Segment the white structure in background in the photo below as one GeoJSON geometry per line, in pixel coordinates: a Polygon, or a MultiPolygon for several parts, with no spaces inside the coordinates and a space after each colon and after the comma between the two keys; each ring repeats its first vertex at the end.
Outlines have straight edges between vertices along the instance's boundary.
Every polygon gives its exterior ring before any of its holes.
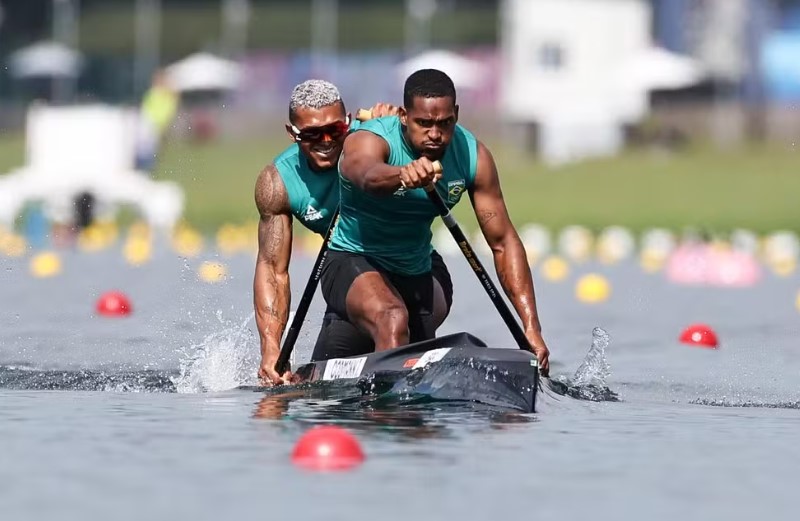
{"type": "Polygon", "coordinates": [[[77,77],[80,73],[84,64],[83,56],[77,51],[65,45],[50,41],[41,41],[13,52],[9,59],[10,71],[12,75],[17,78],[46,77],[77,77]]]}
{"type": "Polygon", "coordinates": [[[667,229],[661,228],[654,228],[644,231],[640,240],[640,250],[654,253],[665,258],[671,254],[678,247],[678,241],[674,233],[667,229]]]}
{"type": "Polygon", "coordinates": [[[515,123],[538,123],[539,152],[548,163],[557,164],[592,156],[615,154],[623,144],[623,125],[638,122],[647,112],[649,91],[656,88],[683,87],[700,80],[699,71],[684,59],[652,47],[650,34],[651,14],[649,3],[643,0],[505,0],[503,10],[503,84],[501,90],[501,109],[506,119],[515,123]]]}
{"type": "Polygon", "coordinates": [[[599,234],[596,241],[596,253],[599,259],[603,262],[611,264],[630,258],[634,253],[636,246],[636,241],[631,231],[626,228],[619,226],[610,226],[603,229],[599,234]]]}
{"type": "MultiPolygon", "coordinates": [[[[649,47],[637,52],[624,62],[611,76],[620,90],[630,89],[637,93],[646,92],[657,89],[668,90],[686,88],[697,84],[705,79],[707,74],[700,62],[690,57],[673,53],[662,48],[654,47],[649,47]]],[[[648,110],[643,106],[642,113],[648,110]]]]}
{"type": "Polygon", "coordinates": [[[533,263],[543,258],[551,253],[552,249],[552,239],[550,230],[546,227],[537,223],[530,223],[525,225],[520,229],[519,234],[526,251],[529,262],[533,263]]]}
{"type": "Polygon", "coordinates": [[[220,91],[236,89],[241,81],[241,68],[237,63],[208,53],[201,52],[193,54],[167,67],[165,71],[171,86],[180,92],[197,91],[220,91]]]}
{"type": "Polygon", "coordinates": [[[592,256],[595,239],[591,231],[586,227],[579,225],[571,225],[564,228],[559,232],[557,240],[557,249],[560,254],[571,261],[578,263],[588,261],[592,256]]]}
{"type": "Polygon", "coordinates": [[[172,182],[151,180],[148,173],[134,170],[137,113],[132,110],[102,105],[55,107],[34,104],[28,111],[26,126],[26,165],[0,177],[0,223],[10,226],[28,202],[43,202],[46,215],[52,220],[64,223],[72,222],[75,198],[86,191],[94,196],[100,208],[114,208],[118,205],[131,205],[138,208],[143,218],[156,228],[171,229],[183,213],[184,196],[180,187],[172,182]]]}
{"type": "Polygon", "coordinates": [[[415,56],[399,64],[396,69],[399,81],[404,82],[406,78],[414,72],[421,69],[435,68],[444,72],[452,79],[456,89],[466,88],[467,89],[480,87],[484,82],[487,74],[481,63],[452,52],[443,50],[430,50],[415,56]]]}

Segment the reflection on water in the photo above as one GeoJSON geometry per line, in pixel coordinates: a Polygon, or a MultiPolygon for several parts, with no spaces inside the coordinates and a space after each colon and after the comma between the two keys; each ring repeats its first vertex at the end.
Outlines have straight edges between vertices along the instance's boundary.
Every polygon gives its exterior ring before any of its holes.
{"type": "Polygon", "coordinates": [[[381,396],[353,394],[351,387],[337,382],[319,382],[288,389],[277,388],[257,391],[264,393],[253,409],[252,417],[259,420],[288,421],[295,425],[336,424],[358,432],[388,434],[404,439],[413,440],[452,437],[466,425],[484,429],[502,430],[521,424],[529,424],[539,421],[535,415],[477,403],[450,401],[436,401],[422,397],[411,400],[400,400],[381,396]]]}

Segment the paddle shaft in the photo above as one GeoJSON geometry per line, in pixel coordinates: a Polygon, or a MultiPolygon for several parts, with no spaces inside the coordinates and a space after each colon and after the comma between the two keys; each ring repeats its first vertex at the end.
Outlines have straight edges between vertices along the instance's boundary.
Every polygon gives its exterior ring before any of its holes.
{"type": "MultiPolygon", "coordinates": [[[[440,216],[464,255],[468,263],[479,280],[498,311],[520,349],[531,351],[530,344],[522,329],[489,276],[469,242],[444,201],[433,184],[425,186],[426,193],[439,212],[440,216]]],[[[440,162],[436,161],[433,166],[441,172],[442,167],[440,162]]]]}
{"type": "Polygon", "coordinates": [[[288,362],[318,285],[321,275],[323,265],[327,256],[329,240],[338,217],[339,210],[338,207],[334,213],[313,267],[310,277],[307,283],[289,329],[284,340],[278,359],[275,365],[275,369],[278,374],[282,374],[286,371],[288,362]]]}

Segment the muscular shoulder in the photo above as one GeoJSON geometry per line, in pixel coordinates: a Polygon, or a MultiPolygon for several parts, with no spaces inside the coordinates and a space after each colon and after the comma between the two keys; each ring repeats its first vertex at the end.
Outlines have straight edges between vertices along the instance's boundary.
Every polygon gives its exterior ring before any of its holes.
{"type": "Polygon", "coordinates": [[[476,141],[476,166],[474,180],[474,186],[479,189],[484,188],[493,188],[498,182],[498,174],[496,165],[492,154],[488,147],[481,141],[476,141]]]}
{"type": "Polygon", "coordinates": [[[361,124],[357,130],[362,131],[366,131],[380,135],[384,135],[397,129],[399,125],[399,116],[387,116],[385,117],[377,118],[366,121],[361,124]]]}
{"type": "Polygon", "coordinates": [[[488,147],[480,140],[476,140],[477,154],[479,166],[482,163],[489,163],[494,166],[494,159],[492,154],[488,147]]]}
{"type": "Polygon", "coordinates": [[[342,156],[340,159],[340,166],[344,164],[348,164],[347,158],[361,157],[366,156],[378,159],[385,159],[388,155],[389,149],[387,141],[383,138],[373,133],[359,129],[358,131],[352,133],[345,139],[342,156]]]}
{"type": "Polygon", "coordinates": [[[274,164],[270,164],[262,170],[258,177],[255,188],[255,202],[260,215],[264,216],[284,214],[290,214],[290,210],[287,191],[284,183],[274,164]]]}

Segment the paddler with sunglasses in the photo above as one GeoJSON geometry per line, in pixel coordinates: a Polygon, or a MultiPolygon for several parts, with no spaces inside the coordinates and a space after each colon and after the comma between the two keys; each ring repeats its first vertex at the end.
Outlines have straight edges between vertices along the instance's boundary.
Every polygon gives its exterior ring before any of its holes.
{"type": "Polygon", "coordinates": [[[405,82],[403,104],[398,115],[367,121],[345,139],[339,167],[342,180],[339,221],[333,232],[321,280],[322,293],[329,307],[369,333],[379,351],[435,337],[433,288],[435,281],[430,255],[432,248],[431,225],[439,213],[423,188],[433,183],[448,208],[455,206],[465,192],[469,194],[481,231],[492,251],[498,279],[521,320],[524,335],[538,360],[541,373],[547,377],[549,366],[549,352],[542,335],[530,269],[522,242],[510,219],[501,190],[497,169],[489,149],[458,123],[455,85],[446,73],[434,69],[424,69],[411,74],[405,82]]]}
{"type": "MultiPolygon", "coordinates": [[[[292,373],[277,374],[274,364],[279,356],[281,339],[288,320],[290,297],[289,266],[292,242],[292,219],[296,218],[309,230],[324,236],[339,203],[339,180],[338,163],[344,140],[350,130],[359,127],[359,121],[351,121],[337,88],[331,83],[321,80],[308,80],[293,88],[289,105],[289,121],[285,127],[293,144],[276,157],[259,175],[255,189],[255,202],[260,215],[258,231],[258,251],[254,280],[254,304],[256,321],[260,339],[261,361],[257,375],[264,384],[288,383],[292,373]]],[[[312,355],[312,361],[363,354],[374,351],[374,343],[369,333],[356,327],[343,316],[327,309],[312,355]]],[[[437,323],[442,324],[452,301],[452,287],[447,269],[439,255],[434,251],[430,256],[436,272],[437,323]]],[[[397,107],[379,102],[371,110],[372,118],[397,115],[397,107]]]]}

